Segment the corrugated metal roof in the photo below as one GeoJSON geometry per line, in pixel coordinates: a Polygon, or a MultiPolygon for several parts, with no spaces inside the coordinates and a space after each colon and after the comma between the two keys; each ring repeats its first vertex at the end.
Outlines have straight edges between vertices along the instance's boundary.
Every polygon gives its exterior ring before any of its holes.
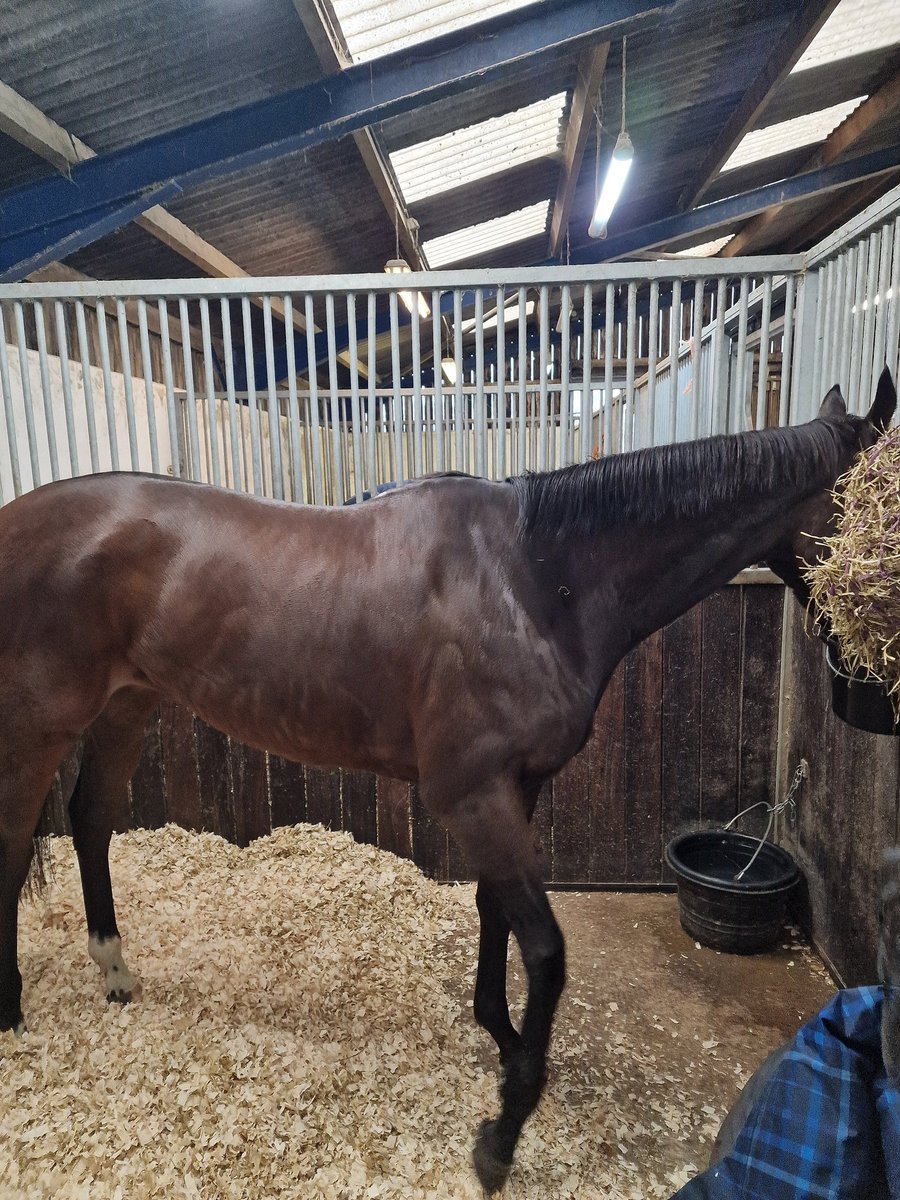
{"type": "Polygon", "coordinates": [[[107,0],[86,4],[65,0],[30,0],[26,3],[3,3],[0,45],[0,78],[100,154],[319,78],[321,69],[291,0],[255,0],[252,6],[218,0],[107,0]]]}
{"type": "Polygon", "coordinates": [[[389,156],[406,201],[410,204],[425,198],[508,170],[530,160],[553,155],[559,152],[566,95],[562,92],[520,109],[419,143],[389,156]]]}
{"type": "Polygon", "coordinates": [[[886,4],[881,0],[842,0],[792,70],[795,74],[823,65],[836,62],[871,51],[900,44],[900,4],[893,0],[886,4]]]}
{"type": "Polygon", "coordinates": [[[493,249],[524,240],[542,231],[546,231],[550,202],[543,201],[526,208],[431,240],[423,243],[423,250],[431,266],[436,268],[460,261],[473,259],[493,249]]]}
{"type": "Polygon", "coordinates": [[[332,6],[336,14],[349,49],[355,61],[367,61],[425,40],[463,28],[475,22],[499,16],[526,6],[531,0],[386,0],[374,5],[370,0],[332,0],[332,6]]]}
{"type": "Polygon", "coordinates": [[[859,97],[752,131],[745,136],[722,167],[723,172],[802,147],[814,145],[823,140],[847,118],[867,97],[859,97]]]}

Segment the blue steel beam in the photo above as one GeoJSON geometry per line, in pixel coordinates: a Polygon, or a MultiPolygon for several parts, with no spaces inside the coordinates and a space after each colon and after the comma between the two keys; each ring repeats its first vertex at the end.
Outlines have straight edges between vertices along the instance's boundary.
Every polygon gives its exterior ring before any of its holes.
{"type": "Polygon", "coordinates": [[[186,189],[271,159],[341,137],[353,131],[481,84],[516,74],[522,62],[539,55],[551,59],[569,56],[590,40],[608,40],[651,27],[675,0],[540,0],[523,9],[496,17],[346,70],[308,86],[262,100],[72,166],[70,177],[57,176],[29,184],[0,196],[0,270],[16,266],[3,243],[13,235],[66,220],[117,203],[135,207],[141,194],[173,180],[186,189]]]}
{"type": "Polygon", "coordinates": [[[182,189],[174,182],[157,188],[148,196],[141,195],[124,206],[117,202],[15,235],[0,242],[0,283],[13,282],[48,264],[59,260],[73,253],[84,245],[115,231],[132,220],[150,207],[170,201],[181,194],[182,189]]]}
{"type": "Polygon", "coordinates": [[[730,223],[748,218],[773,205],[783,205],[819,194],[896,169],[900,164],[900,144],[886,148],[707,204],[693,210],[656,221],[599,242],[572,250],[571,261],[578,264],[612,261],[646,249],[666,244],[688,235],[704,233],[730,223]]]}

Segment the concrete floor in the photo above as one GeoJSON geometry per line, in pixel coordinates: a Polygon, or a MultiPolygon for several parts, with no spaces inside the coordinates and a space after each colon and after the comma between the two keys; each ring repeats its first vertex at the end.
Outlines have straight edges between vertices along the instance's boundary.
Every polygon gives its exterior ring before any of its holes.
{"type": "MultiPolygon", "coordinates": [[[[836,987],[797,929],[787,926],[775,949],[762,955],[738,956],[701,948],[680,928],[675,894],[567,893],[551,893],[551,902],[567,938],[568,984],[558,1015],[557,1059],[551,1069],[550,1086],[564,1088],[577,1107],[593,1103],[599,1112],[654,1113],[652,1136],[637,1137],[629,1148],[643,1178],[681,1183],[706,1167],[713,1137],[740,1090],[768,1053],[787,1039],[831,997],[836,987]],[[584,1076],[594,1097],[580,1096],[564,1047],[579,1044],[592,1071],[584,1076]]],[[[522,976],[518,960],[511,971],[510,992],[520,1013],[522,976]]],[[[494,1060],[489,1046],[484,1046],[485,1064],[494,1060]]]]}

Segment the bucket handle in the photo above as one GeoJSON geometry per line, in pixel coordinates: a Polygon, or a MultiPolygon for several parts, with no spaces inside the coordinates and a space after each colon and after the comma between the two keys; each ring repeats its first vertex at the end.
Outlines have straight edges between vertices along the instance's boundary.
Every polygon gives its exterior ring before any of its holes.
{"type": "Polygon", "coordinates": [[[807,761],[801,758],[795,772],[787,794],[784,800],[771,806],[767,801],[760,801],[742,810],[724,826],[724,830],[729,830],[740,818],[757,808],[764,807],[768,814],[768,821],[765,833],[760,840],[751,858],[741,870],[735,875],[734,880],[739,881],[750,868],[760,853],[763,845],[769,838],[776,816],[787,808],[795,809],[795,795],[802,781],[808,777],[809,769],[807,761]]]}

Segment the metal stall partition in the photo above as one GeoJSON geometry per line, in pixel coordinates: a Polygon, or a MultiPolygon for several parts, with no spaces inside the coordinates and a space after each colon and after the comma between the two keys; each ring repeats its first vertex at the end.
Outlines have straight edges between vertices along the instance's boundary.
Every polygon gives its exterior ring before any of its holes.
{"type": "Polygon", "coordinates": [[[768,392],[773,361],[790,361],[802,256],[738,260],[693,260],[479,273],[437,272],[392,276],[14,284],[0,286],[0,497],[4,501],[51,480],[106,470],[148,471],[292,501],[334,504],[434,471],[459,470],[492,478],[550,469],[610,453],[769,424],[794,415],[790,373],[781,368],[774,406],[768,392]]]}

